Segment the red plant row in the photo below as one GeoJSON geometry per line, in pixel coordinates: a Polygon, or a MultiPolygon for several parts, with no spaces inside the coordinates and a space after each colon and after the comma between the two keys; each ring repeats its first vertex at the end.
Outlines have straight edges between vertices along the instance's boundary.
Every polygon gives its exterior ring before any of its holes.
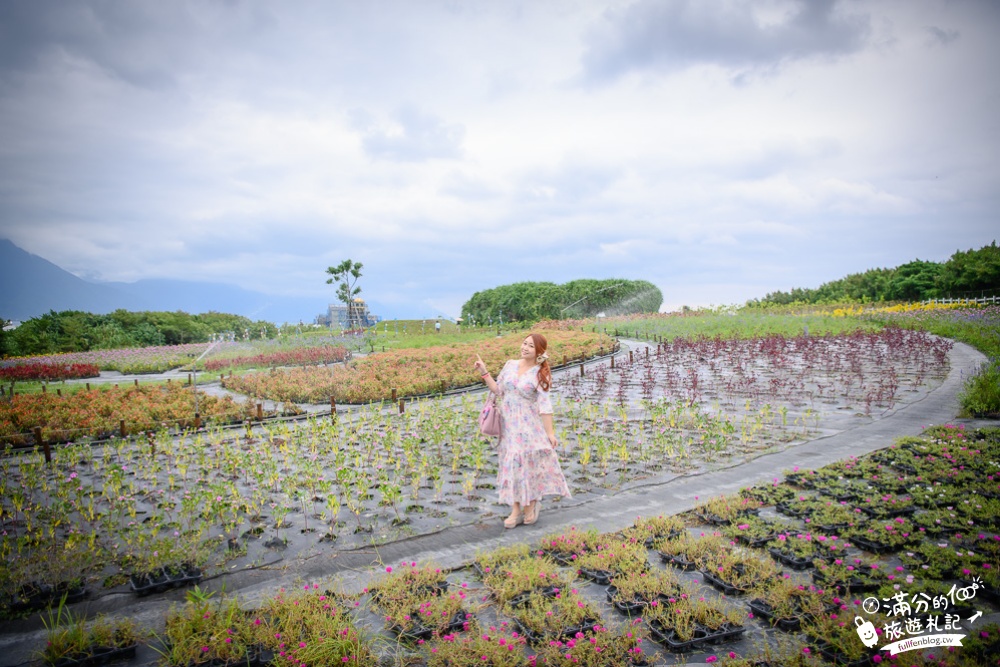
{"type": "Polygon", "coordinates": [[[9,366],[0,368],[0,380],[5,381],[23,382],[28,381],[57,381],[69,379],[76,379],[97,377],[101,374],[98,365],[81,363],[65,364],[30,363],[9,366]]]}
{"type": "Polygon", "coordinates": [[[207,371],[216,371],[235,367],[301,366],[341,362],[346,358],[347,350],[343,347],[319,346],[320,347],[301,348],[250,356],[244,356],[224,359],[208,360],[204,366],[207,371]]]}

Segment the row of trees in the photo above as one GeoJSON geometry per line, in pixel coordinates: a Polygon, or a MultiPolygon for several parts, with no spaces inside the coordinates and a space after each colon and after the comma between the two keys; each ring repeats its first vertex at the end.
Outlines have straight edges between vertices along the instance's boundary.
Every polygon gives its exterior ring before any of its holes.
{"type": "Polygon", "coordinates": [[[559,285],[549,282],[526,282],[504,285],[475,293],[462,307],[463,320],[483,324],[491,321],[534,321],[546,319],[585,318],[601,313],[609,316],[658,311],[663,301],[662,293],[654,284],[640,280],[609,279],[605,280],[581,279],[559,285]]]}
{"type": "Polygon", "coordinates": [[[234,334],[238,338],[274,338],[277,334],[277,327],[270,322],[254,321],[242,316],[215,312],[193,315],[183,312],[135,312],[117,310],[109,314],[102,315],[76,311],[49,312],[45,315],[28,320],[15,329],[0,334],[0,356],[22,356],[120,348],[205,342],[214,334],[234,334]]]}
{"type": "Polygon", "coordinates": [[[815,303],[902,301],[919,301],[940,298],[961,298],[1000,294],[1000,250],[995,242],[977,250],[957,251],[944,263],[915,260],[897,267],[872,269],[826,283],[815,289],[795,288],[787,292],[778,291],[748,302],[750,307],[770,304],[815,303]]]}

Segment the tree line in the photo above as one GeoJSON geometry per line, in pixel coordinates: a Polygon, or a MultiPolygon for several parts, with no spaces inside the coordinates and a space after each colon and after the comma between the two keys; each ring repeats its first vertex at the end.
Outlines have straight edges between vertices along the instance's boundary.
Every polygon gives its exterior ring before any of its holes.
{"type": "Polygon", "coordinates": [[[779,305],[799,303],[806,304],[852,302],[918,301],[940,298],[970,298],[1000,294],[1000,248],[994,242],[977,250],[957,251],[946,262],[940,263],[918,259],[894,268],[875,268],[826,283],[815,289],[795,288],[787,292],[779,291],[767,294],[764,298],[748,301],[747,306],[779,305]]]}
{"type": "Polygon", "coordinates": [[[664,300],[661,292],[654,284],[641,280],[609,279],[604,280],[580,279],[560,285],[549,282],[524,282],[505,285],[477,292],[462,306],[462,319],[482,326],[491,322],[535,321],[547,319],[584,318],[603,313],[607,316],[657,312],[664,300]]]}
{"type": "Polygon", "coordinates": [[[23,356],[95,350],[206,342],[215,334],[233,333],[238,338],[274,338],[277,334],[277,327],[269,322],[251,320],[243,316],[214,312],[193,315],[181,311],[169,312],[117,310],[109,314],[95,314],[79,311],[52,312],[26,321],[16,328],[0,334],[0,357],[23,356]]]}

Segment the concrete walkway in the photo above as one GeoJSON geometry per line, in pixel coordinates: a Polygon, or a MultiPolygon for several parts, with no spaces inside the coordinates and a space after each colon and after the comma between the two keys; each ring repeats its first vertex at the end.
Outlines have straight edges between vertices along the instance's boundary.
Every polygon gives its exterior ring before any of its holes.
{"type": "MultiPolygon", "coordinates": [[[[302,560],[278,563],[271,568],[235,572],[207,583],[203,588],[241,595],[248,605],[273,594],[279,587],[292,587],[304,581],[331,580],[345,592],[360,592],[381,569],[381,565],[409,561],[432,561],[446,568],[456,568],[468,563],[477,552],[522,542],[533,542],[548,533],[575,527],[582,529],[594,528],[601,532],[617,531],[631,525],[637,516],[672,514],[688,510],[707,497],[733,493],[746,486],[782,478],[782,471],[795,467],[812,468],[886,447],[899,437],[918,434],[928,425],[961,422],[973,427],[997,422],[954,419],[959,410],[957,397],[965,378],[985,360],[984,355],[963,343],[956,343],[950,353],[950,372],[942,384],[919,400],[899,408],[876,421],[719,470],[674,478],[665,482],[594,499],[581,505],[552,510],[543,506],[538,524],[505,531],[499,519],[492,523],[460,526],[371,548],[321,553],[302,560]]],[[[151,628],[159,624],[171,605],[183,600],[183,590],[141,601],[130,594],[112,594],[87,604],[88,613],[102,612],[128,615],[151,628]]],[[[44,631],[37,621],[27,620],[10,623],[0,632],[0,665],[22,665],[44,644],[44,631]]]]}

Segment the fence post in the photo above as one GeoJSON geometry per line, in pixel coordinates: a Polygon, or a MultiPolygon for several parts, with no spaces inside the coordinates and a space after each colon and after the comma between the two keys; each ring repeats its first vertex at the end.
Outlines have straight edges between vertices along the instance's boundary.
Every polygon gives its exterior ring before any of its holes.
{"type": "Polygon", "coordinates": [[[391,391],[391,402],[395,403],[397,400],[397,388],[392,388],[391,391]]]}
{"type": "Polygon", "coordinates": [[[137,378],[135,379],[134,380],[134,386],[137,387],[139,386],[139,382],[137,378]]]}
{"type": "Polygon", "coordinates": [[[192,374],[190,373],[188,373],[188,384],[191,385],[193,384],[192,378],[192,374]]]}
{"type": "MultiPolygon", "coordinates": [[[[86,390],[89,392],[91,388],[89,382],[87,382],[86,385],[86,390]]],[[[168,381],[169,383],[169,380],[168,381]]]]}
{"type": "Polygon", "coordinates": [[[629,352],[629,360],[630,364],[633,363],[634,363],[634,359],[633,352],[631,349],[629,352]]]}
{"type": "Polygon", "coordinates": [[[335,397],[331,395],[330,400],[331,416],[331,420],[335,422],[336,420],[336,406],[335,397]]]}
{"type": "Polygon", "coordinates": [[[42,387],[41,388],[41,392],[43,395],[47,393],[47,385],[43,383],[42,387]]]}
{"type": "Polygon", "coordinates": [[[399,414],[403,414],[405,411],[404,399],[400,398],[398,402],[398,406],[399,414]]]}
{"type": "Polygon", "coordinates": [[[195,413],[194,420],[194,426],[195,430],[198,430],[201,426],[201,420],[200,413],[195,413]]]}
{"type": "Polygon", "coordinates": [[[34,427],[34,434],[37,447],[41,443],[46,463],[51,463],[51,451],[49,443],[43,440],[41,427],[34,427]]]}
{"type": "Polygon", "coordinates": [[[120,435],[123,439],[127,437],[127,432],[125,422],[122,418],[119,422],[120,435]]]}
{"type": "Polygon", "coordinates": [[[56,392],[57,396],[61,397],[61,389],[57,388],[56,392]]]}
{"type": "Polygon", "coordinates": [[[582,362],[580,365],[580,375],[582,378],[585,374],[585,366],[582,362]]]}
{"type": "Polygon", "coordinates": [[[256,406],[256,413],[257,421],[262,421],[263,417],[262,403],[257,403],[256,406]]]}
{"type": "Polygon", "coordinates": [[[566,355],[563,355],[562,365],[565,366],[567,365],[568,361],[568,359],[566,355]]]}
{"type": "Polygon", "coordinates": [[[611,357],[611,364],[610,366],[612,370],[615,369],[615,357],[613,354],[611,357]]]}

